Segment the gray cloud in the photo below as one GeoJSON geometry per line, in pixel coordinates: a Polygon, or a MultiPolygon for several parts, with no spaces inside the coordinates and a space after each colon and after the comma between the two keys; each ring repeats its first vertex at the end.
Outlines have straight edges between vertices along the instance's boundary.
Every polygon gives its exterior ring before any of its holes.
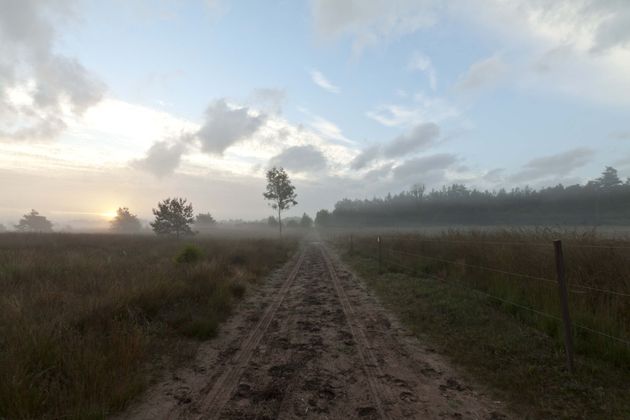
{"type": "Polygon", "coordinates": [[[630,140],[630,131],[617,131],[609,134],[609,137],[614,139],[621,140],[630,140]]]}
{"type": "Polygon", "coordinates": [[[482,179],[489,182],[493,183],[497,183],[502,181],[505,170],[504,168],[497,168],[490,170],[483,175],[482,179]]]}
{"type": "Polygon", "coordinates": [[[630,43],[630,3],[624,0],[599,0],[591,1],[583,11],[584,15],[597,15],[606,17],[598,26],[595,35],[593,51],[598,52],[617,46],[628,46],[630,43]]]}
{"type": "Polygon", "coordinates": [[[628,155],[623,158],[619,159],[615,161],[615,165],[618,166],[626,167],[630,166],[630,155],[628,155]]]}
{"type": "Polygon", "coordinates": [[[352,169],[362,169],[373,161],[381,157],[390,158],[395,158],[405,156],[429,146],[439,137],[440,129],[435,123],[423,123],[415,126],[412,130],[393,139],[383,146],[372,146],[364,150],[357,156],[353,160],[351,164],[352,169]]]}
{"type": "Polygon", "coordinates": [[[286,93],[283,89],[267,88],[257,88],[251,94],[251,102],[259,109],[261,109],[273,114],[280,114],[282,111],[282,107],[286,99],[286,93]]]}
{"type": "Polygon", "coordinates": [[[373,45],[387,38],[394,38],[415,32],[420,29],[431,26],[435,20],[432,2],[413,0],[313,0],[311,4],[315,27],[320,34],[327,37],[336,37],[347,34],[353,38],[353,49],[355,54],[360,53],[365,47],[373,45]]]}
{"type": "Polygon", "coordinates": [[[249,108],[245,107],[234,109],[228,106],[224,99],[219,99],[208,106],[205,115],[205,121],[201,128],[196,134],[201,144],[202,149],[205,153],[220,155],[230,146],[253,135],[263,124],[266,120],[266,115],[260,114],[255,116],[250,115],[249,108]]]}
{"type": "Polygon", "coordinates": [[[568,151],[556,154],[533,159],[524,165],[523,169],[509,177],[510,182],[531,182],[551,176],[555,178],[568,175],[574,170],[587,164],[596,152],[587,148],[576,148],[568,151]]]}
{"type": "Polygon", "coordinates": [[[397,137],[384,147],[383,151],[383,155],[388,158],[400,157],[416,151],[433,143],[433,141],[437,139],[440,133],[439,127],[433,123],[424,123],[416,126],[409,132],[397,137]]]}
{"type": "Polygon", "coordinates": [[[270,166],[280,166],[292,172],[315,172],[326,168],[327,164],[327,159],[321,151],[312,145],[307,145],[303,146],[295,146],[287,148],[279,154],[270,159],[270,166]]]}
{"type": "Polygon", "coordinates": [[[356,170],[364,168],[366,166],[380,155],[380,146],[372,146],[363,150],[360,154],[355,157],[351,163],[351,168],[356,170]]]}
{"type": "Polygon", "coordinates": [[[34,141],[51,139],[57,136],[66,129],[66,123],[61,119],[53,115],[48,115],[43,117],[33,114],[30,119],[30,123],[28,126],[15,129],[11,131],[0,130],[0,139],[22,140],[27,141],[31,140],[34,141]]]}
{"type": "Polygon", "coordinates": [[[366,181],[376,181],[385,177],[390,174],[393,166],[392,162],[381,166],[375,169],[369,171],[365,174],[364,179],[366,181]]]}
{"type": "Polygon", "coordinates": [[[174,143],[170,143],[167,141],[160,141],[154,143],[148,151],[145,158],[133,162],[131,166],[150,172],[158,177],[162,177],[167,175],[171,175],[180,164],[182,155],[185,151],[187,145],[182,141],[178,141],[174,143]]]}
{"type": "Polygon", "coordinates": [[[400,179],[405,179],[413,177],[417,177],[430,178],[427,183],[432,182],[442,178],[445,170],[457,162],[457,157],[452,154],[442,153],[410,159],[395,167],[393,171],[395,178],[400,179]]]}
{"type": "Polygon", "coordinates": [[[56,33],[50,21],[54,18],[67,19],[73,16],[73,0],[58,0],[47,2],[35,0],[2,0],[0,18],[0,47],[2,51],[0,58],[0,136],[5,139],[22,140],[53,138],[66,128],[62,118],[61,103],[68,100],[73,112],[78,115],[101,100],[105,90],[104,84],[91,75],[77,60],[57,54],[53,51],[56,33]],[[28,106],[10,104],[7,95],[8,90],[26,87],[28,81],[33,84],[30,92],[33,96],[33,106],[28,106]]]}
{"type": "Polygon", "coordinates": [[[181,157],[195,140],[199,142],[202,151],[209,154],[220,155],[229,147],[240,141],[247,139],[260,128],[267,118],[265,114],[251,115],[248,107],[234,108],[227,105],[225,99],[219,99],[210,104],[206,110],[204,122],[199,130],[182,133],[178,138],[155,142],[147,152],[146,157],[132,162],[132,166],[152,173],[160,177],[172,174],[181,162],[181,157]]]}
{"type": "Polygon", "coordinates": [[[454,88],[457,91],[461,93],[476,90],[494,85],[501,81],[507,70],[507,66],[504,62],[497,54],[488,58],[473,63],[467,71],[461,75],[454,88]]]}

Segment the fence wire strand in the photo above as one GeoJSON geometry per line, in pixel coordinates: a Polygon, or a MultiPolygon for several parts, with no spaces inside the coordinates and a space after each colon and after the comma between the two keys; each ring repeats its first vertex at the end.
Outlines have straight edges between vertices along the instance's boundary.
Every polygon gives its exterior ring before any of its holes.
{"type": "MultiPolygon", "coordinates": [[[[410,256],[433,259],[444,262],[463,265],[471,267],[483,269],[509,275],[514,275],[531,279],[539,280],[556,283],[554,280],[533,276],[529,276],[524,274],[505,271],[487,267],[472,265],[443,259],[439,258],[410,253],[389,248],[389,252],[410,256]]],[[[555,315],[551,314],[523,305],[516,303],[469,286],[464,286],[469,290],[487,297],[513,306],[530,312],[535,314],[562,322],[561,318],[555,315]]],[[[581,324],[572,323],[574,328],[589,332],[609,339],[626,345],[630,347],[630,341],[586,326],[581,324]]],[[[408,270],[413,268],[401,263],[389,259],[383,262],[408,270]]],[[[607,291],[602,288],[597,291],[604,291],[608,293],[617,293],[623,296],[630,296],[630,294],[626,294],[619,292],[611,291],[607,291]]],[[[354,251],[359,255],[366,256],[371,259],[374,259],[374,256],[368,255],[356,250],[354,251]]],[[[436,278],[438,277],[425,273],[428,277],[436,278]]],[[[589,289],[597,290],[597,288],[590,288],[586,286],[580,286],[589,289]]]]}
{"type": "MultiPolygon", "coordinates": [[[[549,279],[543,277],[533,276],[521,273],[512,272],[499,269],[466,263],[464,262],[448,260],[436,257],[419,254],[411,253],[405,251],[389,248],[389,252],[403,255],[429,259],[450,264],[457,265],[493,272],[510,276],[523,278],[550,283],[557,284],[556,280],[549,279]]],[[[570,284],[575,289],[569,289],[573,293],[582,293],[586,290],[594,291],[624,297],[630,297],[630,293],[626,293],[613,290],[606,289],[576,284],[570,284]]]]}
{"type": "MultiPolygon", "coordinates": [[[[405,241],[429,243],[461,244],[470,245],[486,245],[509,246],[524,246],[549,247],[553,246],[548,243],[535,242],[503,241],[486,241],[482,240],[478,241],[466,241],[435,239],[427,239],[420,237],[409,237],[401,236],[381,235],[381,239],[391,239],[401,241],[405,241]]],[[[584,249],[611,249],[630,250],[630,246],[604,245],[595,245],[573,244],[569,241],[563,241],[563,245],[567,248],[584,249]]]]}

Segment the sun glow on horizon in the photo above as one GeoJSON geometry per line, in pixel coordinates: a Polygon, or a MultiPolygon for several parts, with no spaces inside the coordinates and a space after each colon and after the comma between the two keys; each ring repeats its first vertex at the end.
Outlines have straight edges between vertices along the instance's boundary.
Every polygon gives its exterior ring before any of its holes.
{"type": "Polygon", "coordinates": [[[115,218],[117,214],[117,211],[115,210],[109,210],[99,213],[100,216],[106,219],[110,220],[115,218]]]}

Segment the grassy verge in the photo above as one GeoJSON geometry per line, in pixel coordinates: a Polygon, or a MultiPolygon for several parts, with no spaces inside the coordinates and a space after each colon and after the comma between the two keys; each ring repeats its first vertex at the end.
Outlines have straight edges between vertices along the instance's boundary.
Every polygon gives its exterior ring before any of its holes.
{"type": "Polygon", "coordinates": [[[193,244],[156,238],[104,235],[30,235],[2,234],[0,238],[0,404],[0,418],[22,419],[31,418],[101,418],[124,407],[135,396],[145,388],[152,375],[144,368],[150,360],[161,360],[183,350],[191,354],[190,339],[207,339],[215,336],[220,325],[252,282],[256,282],[289,257],[297,243],[292,239],[281,244],[269,239],[195,239],[193,244]]]}
{"type": "MultiPolygon", "coordinates": [[[[523,306],[548,315],[529,317],[529,323],[562,343],[563,329],[560,320],[561,311],[552,241],[558,237],[562,239],[568,285],[569,305],[574,327],[573,338],[578,353],[609,361],[620,367],[630,366],[630,241],[622,238],[613,239],[599,236],[592,232],[568,232],[541,229],[535,230],[477,231],[448,231],[437,235],[399,234],[381,236],[381,259],[393,268],[420,276],[437,278],[444,281],[458,281],[461,285],[514,304],[505,307],[522,313],[523,306]]],[[[375,236],[362,235],[355,237],[354,244],[357,251],[376,258],[375,236]]]]}
{"type": "Polygon", "coordinates": [[[530,314],[515,309],[465,287],[458,281],[428,279],[408,270],[401,270],[397,265],[385,263],[383,272],[379,274],[377,261],[357,254],[350,256],[344,251],[340,251],[344,258],[378,295],[386,306],[392,311],[419,337],[432,343],[440,353],[445,355],[480,382],[489,386],[512,407],[513,411],[523,418],[612,419],[630,418],[630,366],[604,358],[593,357],[593,352],[580,352],[576,357],[577,368],[574,376],[566,372],[563,348],[555,333],[549,334],[536,328],[537,324],[530,314]]]}

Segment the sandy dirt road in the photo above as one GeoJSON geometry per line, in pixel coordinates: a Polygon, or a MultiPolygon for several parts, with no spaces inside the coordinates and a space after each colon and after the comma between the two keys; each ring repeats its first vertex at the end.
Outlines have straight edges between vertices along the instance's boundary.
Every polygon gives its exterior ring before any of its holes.
{"type": "Polygon", "coordinates": [[[317,241],[304,244],[302,250],[283,269],[279,270],[258,290],[250,295],[231,319],[224,325],[218,338],[202,345],[194,363],[170,374],[148,392],[146,396],[121,417],[127,419],[274,419],[311,418],[334,419],[361,418],[369,419],[426,418],[507,419],[501,404],[461,379],[443,358],[417,340],[386,312],[360,281],[341,263],[330,249],[317,241]]]}

